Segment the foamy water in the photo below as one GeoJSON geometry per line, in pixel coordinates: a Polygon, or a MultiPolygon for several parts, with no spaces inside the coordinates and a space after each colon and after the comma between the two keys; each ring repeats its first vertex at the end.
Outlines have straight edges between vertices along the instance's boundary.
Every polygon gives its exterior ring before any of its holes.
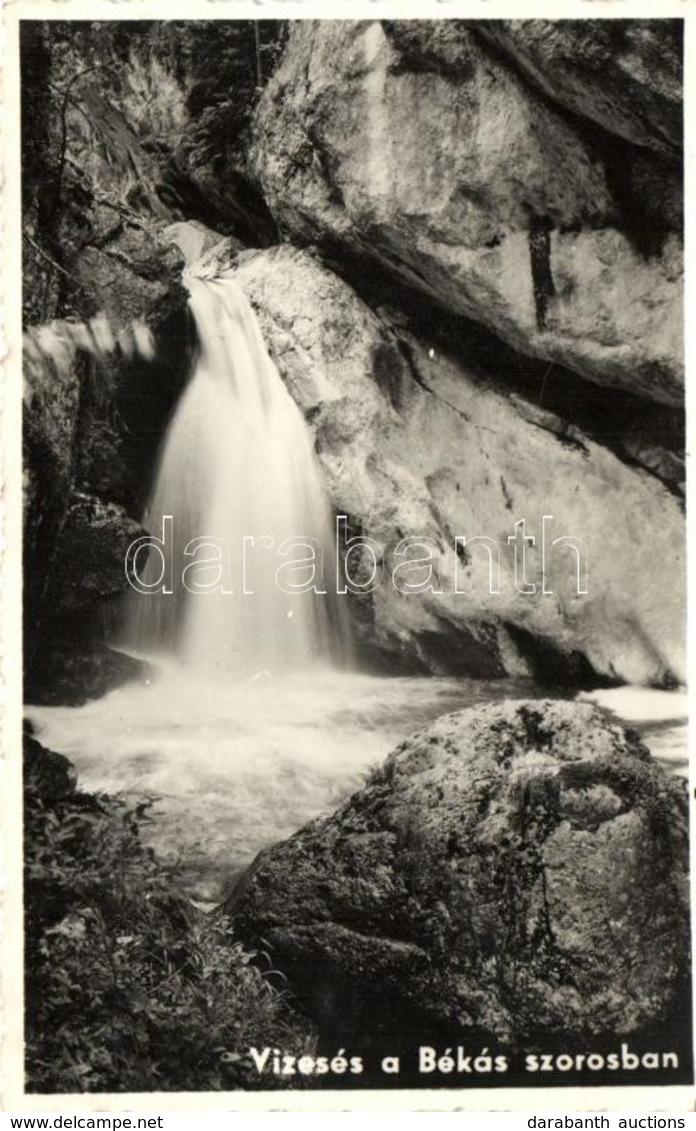
{"type": "MultiPolygon", "coordinates": [[[[290,835],[315,816],[329,813],[364,782],[366,775],[405,737],[445,713],[504,698],[537,697],[548,694],[526,680],[482,681],[428,677],[388,678],[328,671],[278,679],[262,676],[245,685],[196,680],[184,669],[169,665],[149,684],[129,685],[80,708],[29,708],[28,715],[44,745],[67,755],[76,765],[83,789],[157,799],[148,839],[167,860],[180,860],[187,889],[202,899],[218,899],[231,879],[265,846],[290,835]]],[[[686,763],[681,707],[670,694],[663,703],[658,721],[656,708],[635,723],[655,752],[671,769],[681,771],[686,763]]],[[[639,690],[630,701],[602,696],[602,702],[638,712],[638,698],[650,694],[639,690]]]]}
{"type": "Polygon", "coordinates": [[[596,703],[613,719],[638,730],[653,754],[671,771],[688,778],[688,696],[686,690],[666,691],[627,686],[617,688],[581,693],[579,699],[596,703]]]}
{"type": "Polygon", "coordinates": [[[266,668],[276,673],[349,658],[350,642],[343,604],[337,597],[333,518],[309,428],[268,353],[254,311],[230,272],[207,278],[204,266],[192,267],[183,275],[198,333],[200,355],[166,433],[143,525],[160,542],[143,545],[129,560],[132,586],[121,645],[127,650],[178,657],[200,673],[224,672],[237,680],[266,668]]]}

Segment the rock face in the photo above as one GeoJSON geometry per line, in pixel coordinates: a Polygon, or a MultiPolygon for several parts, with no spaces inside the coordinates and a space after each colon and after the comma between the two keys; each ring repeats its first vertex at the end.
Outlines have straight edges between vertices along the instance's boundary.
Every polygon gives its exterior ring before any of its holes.
{"type": "Polygon", "coordinates": [[[75,448],[81,385],[76,348],[70,343],[65,341],[58,356],[34,354],[25,346],[24,363],[23,462],[25,596],[29,605],[35,609],[44,590],[53,547],[64,520],[67,498],[73,482],[75,448]]]}
{"type": "MultiPolygon", "coordinates": [[[[37,22],[22,29],[23,115],[22,121],[24,309],[28,323],[41,323],[67,313],[85,318],[101,309],[116,327],[146,312],[152,325],[183,305],[175,267],[179,259],[162,239],[162,229],[174,220],[195,218],[264,247],[276,237],[273,222],[263,199],[245,175],[240,136],[258,93],[259,70],[250,66],[255,45],[253,24],[231,21],[223,27],[204,21],[192,26],[140,22],[122,30],[117,24],[56,25],[37,22]]],[[[264,73],[279,49],[278,25],[263,30],[264,73]]]]}
{"type": "MultiPolygon", "coordinates": [[[[357,626],[367,644],[434,670],[484,675],[528,673],[577,678],[593,673],[622,681],[663,683],[684,677],[682,565],[683,518],[676,498],[655,475],[635,468],[637,453],[613,452],[590,429],[608,423],[604,406],[595,420],[574,424],[540,403],[538,385],[511,387],[509,376],[476,355],[475,342],[446,341],[434,323],[413,330],[406,315],[383,308],[373,312],[347,285],[305,253],[283,248],[269,252],[241,254],[236,277],[258,311],[266,340],[293,395],[312,426],[334,509],[349,518],[350,531],[374,539],[383,579],[369,596],[355,599],[357,626]],[[405,596],[392,584],[398,541],[406,537],[423,539],[435,564],[431,590],[405,596]],[[527,578],[536,591],[521,594],[515,580],[515,523],[524,517],[529,537],[527,578]],[[588,556],[587,593],[579,593],[576,552],[565,542],[550,549],[550,539],[576,536],[588,556]],[[500,564],[500,576],[491,572],[487,545],[455,546],[455,536],[489,538],[500,564]],[[656,538],[677,564],[667,584],[655,560],[656,538]],[[546,595],[542,588],[542,515],[553,516],[546,556],[546,595]]],[[[409,575],[414,584],[428,581],[424,566],[409,575]]]]}
{"type": "Polygon", "coordinates": [[[51,568],[41,606],[43,616],[39,626],[40,647],[35,650],[29,672],[32,702],[77,705],[104,694],[114,686],[142,675],[144,665],[126,655],[113,651],[106,642],[114,632],[113,602],[128,588],[124,565],[129,544],[143,533],[142,527],[130,518],[121,507],[77,491],[70,497],[60,533],[56,541],[51,568]]]}
{"type": "Polygon", "coordinates": [[[520,352],[564,366],[599,384],[629,390],[663,403],[681,404],[683,393],[680,210],[680,181],[671,164],[626,141],[625,136],[674,152],[679,138],[675,123],[680,57],[667,32],[661,49],[668,61],[661,77],[654,77],[655,37],[645,31],[626,34],[616,74],[604,65],[609,48],[598,30],[585,31],[585,21],[566,23],[549,44],[551,63],[543,94],[488,42],[494,36],[532,71],[549,38],[543,21],[524,21],[481,35],[475,21],[328,21],[294,23],[284,62],[265,91],[257,112],[252,160],[275,218],[292,239],[346,249],[380,264],[451,311],[483,323],[520,352]],[[576,79],[586,54],[606,76],[588,95],[576,79]],[[591,118],[621,132],[621,138],[592,130],[591,118]],[[545,97],[548,86],[574,113],[545,97]],[[578,106],[587,102],[585,123],[577,122],[578,106]],[[649,200],[661,199],[659,218],[649,200]]]}
{"type": "Polygon", "coordinates": [[[130,544],[144,533],[143,528],[114,503],[107,503],[83,493],[76,492],[69,501],[67,517],[60,535],[56,565],[50,581],[49,592],[56,614],[73,615],[89,601],[102,601],[122,591],[126,580],[124,566],[127,550],[130,544]]]}
{"type": "Polygon", "coordinates": [[[686,793],[683,784],[667,777],[635,736],[605,722],[596,709],[583,703],[518,701],[450,714],[400,745],[360,791],[332,816],[311,823],[287,841],[260,854],[229,903],[238,929],[248,941],[261,938],[319,1023],[342,1017],[345,1031],[367,1031],[377,1018],[411,1017],[426,1030],[439,1027],[453,1044],[458,1034],[484,1032],[509,1041],[563,1033],[563,1037],[628,1034],[670,1015],[687,972],[689,940],[686,793]]]}
{"type": "Polygon", "coordinates": [[[682,25],[680,20],[481,20],[476,23],[476,30],[502,49],[545,94],[576,114],[590,119],[612,134],[678,161],[683,141],[682,85],[682,25]]]}
{"type": "Polygon", "coordinates": [[[144,475],[153,460],[176,386],[181,362],[165,365],[168,396],[162,397],[158,387],[163,365],[138,355],[131,329],[130,358],[115,349],[115,326],[102,317],[88,323],[57,321],[24,335],[24,506],[25,690],[31,701],[84,702],[140,670],[140,666],[104,647],[111,626],[108,605],[127,588],[124,563],[127,546],[142,530],[130,514],[138,513],[144,475]],[[134,414],[131,389],[146,382],[146,393],[138,392],[134,414]],[[107,350],[100,353],[98,337],[107,350]]]}

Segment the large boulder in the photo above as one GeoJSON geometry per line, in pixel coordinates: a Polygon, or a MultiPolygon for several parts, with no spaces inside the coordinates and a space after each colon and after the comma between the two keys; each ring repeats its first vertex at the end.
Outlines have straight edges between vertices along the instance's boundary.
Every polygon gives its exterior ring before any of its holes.
{"type": "Polygon", "coordinates": [[[25,723],[25,730],[23,736],[23,768],[22,772],[24,791],[48,804],[67,798],[75,792],[77,781],[77,775],[74,767],[67,757],[46,748],[33,737],[29,726],[25,723]]]}
{"type": "Polygon", "coordinates": [[[635,735],[607,723],[592,705],[565,702],[511,701],[447,715],[400,745],[361,790],[331,816],[310,823],[290,839],[261,853],[230,898],[236,928],[246,940],[262,942],[311,1013],[326,1027],[364,1035],[380,1023],[412,1022],[416,1033],[445,1032],[448,1043],[479,1032],[512,1042],[554,1034],[565,1039],[630,1034],[668,1019],[688,978],[689,940],[687,804],[685,783],[668,777],[635,735]]]}
{"type": "MultiPolygon", "coordinates": [[[[647,466],[637,467],[641,452],[617,447],[617,436],[630,437],[629,418],[640,411],[627,406],[616,422],[604,403],[580,425],[573,420],[586,392],[581,386],[567,400],[544,392],[543,374],[528,387],[513,388],[505,360],[478,357],[474,341],[440,339],[434,321],[414,330],[403,312],[369,308],[349,286],[307,254],[286,247],[239,256],[236,277],[257,310],[268,345],[291,392],[315,432],[317,449],[335,511],[349,517],[349,532],[374,539],[384,576],[372,593],[354,599],[357,629],[366,645],[433,670],[489,675],[533,673],[558,678],[604,677],[627,682],[669,683],[684,678],[683,517],[676,495],[647,466]],[[436,576],[430,591],[404,597],[391,582],[398,540],[407,537],[428,539],[436,576]],[[546,593],[542,592],[542,515],[553,515],[552,538],[576,536],[587,550],[587,593],[579,593],[575,552],[563,542],[547,553],[546,593]],[[520,593],[515,578],[514,523],[524,518],[535,543],[528,546],[528,577],[535,592],[520,593]],[[486,546],[454,549],[456,538],[488,537],[500,550],[500,592],[494,592],[486,546]],[[658,546],[676,563],[667,585],[655,553],[658,546]]],[[[413,582],[427,580],[423,569],[410,575],[413,582]]]]}
{"type": "MultiPolygon", "coordinates": [[[[600,384],[627,389],[664,403],[681,404],[683,396],[680,183],[672,165],[623,139],[579,125],[575,104],[584,94],[574,84],[571,114],[529,83],[468,21],[326,21],[294,23],[283,63],[264,92],[256,114],[252,162],[278,224],[296,241],[315,242],[373,260],[450,310],[483,323],[520,352],[563,365],[600,384]],[[658,215],[650,201],[663,200],[658,215]]],[[[618,74],[614,117],[633,122],[658,131],[659,120],[642,105],[661,101],[634,97],[624,69],[618,74]]],[[[580,56],[595,32],[583,30],[599,21],[577,21],[564,32],[580,56]]],[[[665,82],[668,121],[675,81],[665,82]]],[[[555,50],[549,83],[559,66],[555,50]]],[[[596,93],[587,113],[595,116],[596,93]]]]}
{"type": "Polygon", "coordinates": [[[57,336],[49,326],[38,328],[25,338],[23,357],[23,440],[24,546],[25,560],[36,562],[34,582],[38,591],[43,585],[48,561],[40,561],[46,554],[47,547],[54,542],[63,520],[68,496],[72,484],[75,447],[81,390],[81,382],[77,347],[67,336],[57,336]]]}
{"type": "Polygon", "coordinates": [[[55,616],[73,617],[88,604],[100,604],[117,596],[128,588],[125,566],[127,551],[132,542],[144,534],[144,528],[116,504],[76,491],[69,498],[66,518],[56,548],[56,555],[48,591],[55,616]]]}

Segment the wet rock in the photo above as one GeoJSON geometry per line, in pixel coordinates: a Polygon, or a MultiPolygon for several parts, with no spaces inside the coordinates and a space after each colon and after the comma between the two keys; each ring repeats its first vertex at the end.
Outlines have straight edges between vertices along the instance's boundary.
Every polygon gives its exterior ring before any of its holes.
{"type": "Polygon", "coordinates": [[[89,294],[95,309],[104,312],[117,333],[122,331],[134,320],[146,317],[153,327],[160,326],[173,312],[184,309],[186,298],[179,280],[180,258],[174,250],[160,242],[159,234],[141,227],[130,227],[103,247],[91,245],[82,248],[75,259],[74,271],[83,291],[89,294]]]}
{"type": "Polygon", "coordinates": [[[117,687],[130,682],[145,682],[149,677],[150,670],[147,664],[128,655],[111,649],[100,639],[91,638],[79,625],[71,640],[67,626],[52,625],[28,675],[26,700],[33,705],[75,707],[100,698],[117,687]]]}
{"type": "Polygon", "coordinates": [[[634,734],[611,725],[588,703],[509,701],[445,716],[401,744],[361,790],[331,816],[310,823],[290,839],[261,853],[234,891],[229,906],[242,938],[262,943],[320,1025],[338,1027],[339,1034],[366,1033],[399,1018],[419,1032],[443,1031],[451,1045],[458,1034],[488,1033],[505,1042],[561,1033],[565,1038],[628,1034],[668,1018],[686,982],[689,948],[687,806],[685,784],[667,776],[634,734]]]}
{"type": "Polygon", "coordinates": [[[601,20],[476,20],[476,31],[498,46],[544,93],[572,112],[590,119],[611,133],[674,159],[679,157],[683,139],[682,95],[683,91],[681,24],[678,20],[601,20]]]}
{"type": "MultiPolygon", "coordinates": [[[[153,244],[160,281],[142,279],[145,291],[134,284],[129,267],[108,270],[103,313],[88,320],[64,319],[30,329],[24,337],[24,516],[25,670],[27,694],[35,701],[84,701],[141,672],[141,666],[129,658],[116,656],[108,647],[112,626],[106,606],[126,588],[124,562],[127,547],[143,530],[131,515],[141,514],[159,444],[174,403],[188,375],[193,344],[186,318],[176,312],[182,256],[170,243],[153,244]],[[157,344],[147,324],[157,325],[168,309],[173,311],[160,328],[157,344]],[[116,284],[116,274],[123,284],[122,294],[116,284]]],[[[94,294],[100,302],[98,274],[94,276],[94,294]]]]}
{"type": "Polygon", "coordinates": [[[33,628],[29,630],[25,627],[25,660],[31,662],[37,622],[51,566],[55,544],[63,524],[73,479],[81,390],[81,380],[77,351],[72,343],[51,333],[50,327],[43,327],[26,338],[23,359],[23,547],[25,608],[32,610],[33,628]]]}
{"type": "MultiPolygon", "coordinates": [[[[347,534],[374,539],[382,579],[372,593],[352,598],[357,632],[366,650],[391,656],[407,667],[476,675],[529,674],[591,682],[593,678],[661,684],[684,678],[683,518],[677,498],[648,467],[635,467],[640,451],[611,451],[605,439],[564,416],[584,395],[582,388],[553,410],[543,407],[544,381],[512,392],[506,363],[478,356],[474,340],[440,341],[433,323],[413,329],[406,314],[371,310],[352,289],[307,253],[283,248],[238,256],[237,278],[257,310],[267,342],[292,394],[315,432],[317,450],[336,513],[348,516],[347,534]],[[434,564],[432,589],[404,597],[392,583],[397,543],[404,537],[426,539],[434,564]],[[587,594],[579,593],[575,552],[565,542],[546,552],[546,594],[542,574],[542,515],[552,515],[553,538],[578,537],[588,553],[587,594]],[[515,582],[514,548],[508,540],[523,517],[529,536],[527,577],[535,591],[520,593],[515,582]],[[500,580],[497,593],[486,545],[455,548],[455,537],[487,537],[499,548],[500,580]],[[667,583],[657,546],[676,563],[667,583]]],[[[608,410],[602,403],[592,419],[604,421],[608,410]]],[[[372,564],[366,551],[362,559],[368,580],[372,564]]],[[[425,569],[411,576],[413,582],[427,581],[425,569]]]]}
{"type": "Polygon", "coordinates": [[[146,677],[147,665],[109,647],[107,643],[117,623],[114,604],[128,588],[125,564],[127,550],[132,541],[145,531],[119,506],[76,491],[70,498],[65,519],[55,546],[46,592],[41,603],[42,617],[39,624],[32,620],[28,634],[40,633],[26,670],[26,693],[28,700],[34,703],[77,705],[98,697],[128,680],[146,677]]]}
{"type": "MultiPolygon", "coordinates": [[[[591,137],[572,114],[543,95],[464,21],[303,21],[294,23],[285,60],[264,93],[256,115],[252,161],[278,225],[295,240],[362,256],[366,276],[372,261],[453,312],[483,323],[520,352],[559,364],[601,385],[621,388],[667,404],[681,404],[683,396],[681,238],[667,219],[648,218],[646,199],[656,195],[632,186],[647,179],[625,174],[637,162],[636,148],[617,137],[591,137]]],[[[632,121],[654,121],[628,80],[628,62],[618,76],[615,102],[632,121]]],[[[649,178],[664,181],[666,197],[680,192],[671,165],[663,170],[658,156],[649,178]]],[[[577,55],[591,50],[592,30],[583,42],[578,21],[573,42],[577,55]]],[[[639,68],[650,69],[653,47],[639,68]]],[[[665,69],[664,86],[673,89],[665,69]]]]}

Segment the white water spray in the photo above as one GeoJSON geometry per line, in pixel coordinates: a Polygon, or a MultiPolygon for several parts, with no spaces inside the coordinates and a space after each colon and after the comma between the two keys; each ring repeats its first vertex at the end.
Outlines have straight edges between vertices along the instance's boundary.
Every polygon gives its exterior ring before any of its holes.
{"type": "MultiPolygon", "coordinates": [[[[173,547],[172,593],[132,594],[128,619],[127,646],[141,655],[174,655],[189,668],[200,671],[213,669],[247,679],[264,670],[274,675],[343,659],[345,628],[335,589],[335,539],[331,515],[309,429],[266,349],[256,315],[230,270],[210,272],[196,264],[183,272],[201,350],[194,371],[167,432],[144,524],[151,533],[161,538],[164,517],[170,515],[173,547]],[[288,584],[279,584],[277,572],[286,560],[284,575],[299,584],[312,577],[318,591],[288,592],[288,584]],[[298,562],[314,557],[314,569],[298,562]],[[300,539],[315,550],[297,547],[300,539]]],[[[159,555],[152,554],[140,576],[145,583],[156,581],[163,566],[159,555]]]]}

